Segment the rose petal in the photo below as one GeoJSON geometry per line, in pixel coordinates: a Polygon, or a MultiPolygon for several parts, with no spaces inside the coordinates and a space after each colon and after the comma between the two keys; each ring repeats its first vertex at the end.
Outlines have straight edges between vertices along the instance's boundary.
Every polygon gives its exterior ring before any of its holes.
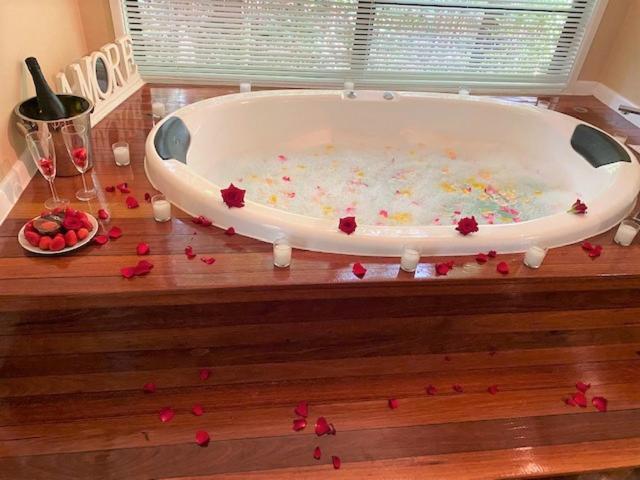
{"type": "Polygon", "coordinates": [[[497,252],[495,250],[491,250],[486,254],[491,258],[495,258],[497,256],[497,252]]]}
{"type": "Polygon", "coordinates": [[[572,397],[567,397],[569,398],[565,398],[564,401],[565,404],[571,406],[577,406],[575,402],[572,397]]]}
{"type": "Polygon", "coordinates": [[[304,401],[302,401],[295,407],[294,411],[295,415],[306,418],[308,415],[308,402],[304,401]]]}
{"type": "Polygon", "coordinates": [[[207,264],[207,265],[211,265],[211,264],[215,263],[216,259],[213,257],[201,257],[201,261],[207,264]]]}
{"type": "Polygon", "coordinates": [[[115,192],[115,186],[106,186],[105,189],[106,192],[111,192],[109,193],[115,192]]]}
{"type": "Polygon", "coordinates": [[[337,470],[338,469],[340,469],[341,465],[341,459],[337,456],[332,456],[332,460],[333,468],[337,470]]]}
{"type": "Polygon", "coordinates": [[[593,259],[598,258],[601,254],[603,250],[603,247],[600,245],[595,245],[592,250],[588,252],[588,256],[593,259]]]}
{"type": "Polygon", "coordinates": [[[396,409],[399,407],[399,403],[397,399],[393,398],[388,400],[388,405],[390,409],[396,409]]]}
{"type": "Polygon", "coordinates": [[[140,242],[137,246],[136,248],[136,252],[138,256],[148,255],[150,251],[150,248],[148,244],[144,242],[140,242]]]}
{"type": "Polygon", "coordinates": [[[113,226],[113,227],[109,229],[108,234],[109,238],[112,239],[117,239],[121,237],[122,235],[122,231],[119,227],[115,226],[113,226]]]}
{"type": "Polygon", "coordinates": [[[192,220],[193,223],[201,225],[205,227],[211,226],[212,225],[212,221],[206,217],[201,215],[197,217],[194,217],[192,220]]]}
{"type": "Polygon", "coordinates": [[[150,273],[154,266],[153,264],[145,260],[140,260],[137,265],[133,268],[134,270],[134,274],[138,276],[142,276],[147,274],[150,273]]]}
{"type": "Polygon", "coordinates": [[[194,416],[202,416],[204,412],[202,405],[198,404],[194,404],[191,410],[194,416]]]}
{"type": "Polygon", "coordinates": [[[425,389],[427,394],[431,396],[433,396],[437,394],[437,389],[436,387],[432,385],[428,385],[425,389]]]}
{"type": "Polygon", "coordinates": [[[591,387],[591,383],[587,384],[581,381],[578,381],[575,386],[576,386],[576,389],[583,393],[587,393],[585,392],[591,387]]]}
{"type": "Polygon", "coordinates": [[[293,421],[293,425],[292,429],[295,431],[299,431],[304,429],[307,425],[307,420],[303,418],[299,418],[301,419],[294,419],[293,421]]]}
{"type": "Polygon", "coordinates": [[[199,377],[201,381],[205,381],[209,379],[211,375],[211,370],[207,368],[204,368],[199,370],[199,377]]]}
{"type": "Polygon", "coordinates": [[[139,203],[138,202],[133,196],[128,196],[125,201],[127,206],[127,208],[131,209],[139,207],[139,203]]]}
{"type": "Polygon", "coordinates": [[[161,422],[166,423],[170,421],[174,418],[175,414],[175,411],[170,407],[165,407],[160,410],[159,415],[161,422]]]}
{"type": "Polygon", "coordinates": [[[509,273],[509,266],[506,262],[502,261],[503,262],[499,262],[496,267],[497,272],[501,273],[501,274],[505,275],[509,273]]]}
{"type": "Polygon", "coordinates": [[[195,259],[196,255],[193,251],[193,247],[189,245],[190,246],[185,247],[185,251],[184,249],[185,254],[189,260],[195,259]]]}
{"type": "Polygon", "coordinates": [[[577,199],[568,211],[568,212],[576,214],[586,214],[588,209],[587,205],[579,199],[577,199]]]}
{"type": "Polygon", "coordinates": [[[93,240],[93,242],[99,245],[103,245],[107,243],[109,239],[107,235],[96,235],[93,240]]]}
{"type": "Polygon", "coordinates": [[[463,393],[463,388],[462,386],[458,384],[454,384],[452,387],[453,390],[458,393],[463,393]]]}
{"type": "Polygon", "coordinates": [[[313,458],[316,460],[320,460],[321,458],[321,450],[319,446],[318,446],[314,449],[313,458]]]}
{"type": "Polygon", "coordinates": [[[319,417],[316,422],[315,425],[315,432],[317,436],[322,436],[326,434],[328,434],[335,430],[331,428],[327,421],[325,417],[319,417]]]}
{"type": "Polygon", "coordinates": [[[108,219],[109,217],[109,213],[104,209],[99,209],[98,211],[98,215],[99,219],[104,220],[108,219]]]}
{"type": "Polygon", "coordinates": [[[356,218],[353,216],[344,217],[339,219],[339,230],[349,235],[355,232],[357,227],[356,218]]]}
{"type": "Polygon", "coordinates": [[[482,253],[478,253],[475,258],[476,262],[479,264],[483,264],[487,262],[489,258],[487,254],[482,253]]]}
{"type": "Polygon", "coordinates": [[[581,392],[577,392],[572,395],[572,399],[575,404],[582,408],[586,408],[587,406],[587,400],[585,395],[581,392]]]}
{"type": "Polygon", "coordinates": [[[599,411],[602,412],[606,412],[608,407],[608,401],[606,398],[602,397],[593,397],[592,399],[592,403],[595,408],[599,411]]]}
{"type": "Polygon", "coordinates": [[[366,275],[367,269],[360,263],[358,262],[353,265],[352,270],[353,274],[357,277],[361,279],[366,275]]]}
{"type": "Polygon", "coordinates": [[[132,278],[136,275],[135,268],[133,267],[122,267],[120,271],[123,277],[128,279],[132,278]]]}
{"type": "Polygon", "coordinates": [[[155,393],[156,391],[156,384],[151,382],[150,382],[143,385],[143,389],[144,393],[155,393]]]}
{"type": "Polygon", "coordinates": [[[209,442],[210,442],[210,438],[209,434],[205,431],[197,431],[195,435],[195,438],[196,442],[199,446],[204,447],[208,446],[209,442]]]}
{"type": "Polygon", "coordinates": [[[591,251],[594,248],[592,244],[588,241],[584,241],[581,245],[582,249],[587,251],[591,251]]]}
{"type": "Polygon", "coordinates": [[[234,227],[230,227],[226,229],[224,233],[226,234],[224,235],[232,236],[236,234],[234,227]]]}
{"type": "Polygon", "coordinates": [[[443,276],[447,275],[449,271],[453,269],[454,264],[453,260],[448,262],[438,263],[435,266],[436,275],[439,276],[443,276]]]}
{"type": "Polygon", "coordinates": [[[122,193],[130,193],[127,182],[123,182],[121,183],[116,185],[116,188],[122,193]]]}
{"type": "Polygon", "coordinates": [[[487,391],[492,395],[494,395],[498,393],[498,386],[496,385],[492,385],[488,387],[487,391]]]}
{"type": "Polygon", "coordinates": [[[144,194],[144,198],[147,203],[150,203],[152,197],[150,193],[147,192],[144,194]]]}

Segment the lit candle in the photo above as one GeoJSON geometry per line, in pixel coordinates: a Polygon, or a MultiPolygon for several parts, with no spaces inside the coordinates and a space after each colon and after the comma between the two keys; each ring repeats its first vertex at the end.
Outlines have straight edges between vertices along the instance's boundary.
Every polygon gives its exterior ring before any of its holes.
{"type": "Polygon", "coordinates": [[[162,118],[164,117],[166,112],[164,103],[160,102],[153,102],[152,105],[152,113],[154,117],[162,118]]]}
{"type": "Polygon", "coordinates": [[[273,248],[274,264],[276,267],[285,268],[290,266],[291,262],[292,253],[292,249],[285,238],[279,238],[274,241],[273,248]]]}
{"type": "Polygon", "coordinates": [[[152,197],[152,206],[154,218],[157,222],[165,222],[171,220],[171,206],[170,202],[166,199],[164,195],[160,194],[152,197]]]}
{"type": "Polygon", "coordinates": [[[355,87],[354,82],[350,81],[345,81],[344,84],[344,90],[350,91],[354,90],[355,87]]]}
{"type": "Polygon", "coordinates": [[[412,273],[416,271],[418,265],[420,260],[420,255],[419,251],[413,248],[409,247],[404,247],[402,255],[400,264],[400,268],[404,271],[412,273]]]}
{"type": "Polygon", "coordinates": [[[251,92],[252,88],[251,83],[247,82],[244,82],[240,83],[240,92],[243,93],[251,92]]]}
{"type": "Polygon", "coordinates": [[[632,220],[624,220],[619,226],[614,238],[614,241],[618,244],[622,246],[629,246],[632,242],[637,234],[640,227],[640,224],[632,220]]]}
{"type": "Polygon", "coordinates": [[[528,268],[536,269],[540,267],[547,253],[547,249],[537,246],[531,246],[525,253],[523,262],[528,268]]]}
{"type": "Polygon", "coordinates": [[[125,142],[116,142],[112,146],[113,153],[116,165],[121,166],[126,166],[130,164],[129,145],[125,142]]]}

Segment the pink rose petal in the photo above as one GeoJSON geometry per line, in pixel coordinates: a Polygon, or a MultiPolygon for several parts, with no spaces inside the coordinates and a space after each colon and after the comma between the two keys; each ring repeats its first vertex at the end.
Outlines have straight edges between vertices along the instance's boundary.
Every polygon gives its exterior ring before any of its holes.
{"type": "Polygon", "coordinates": [[[172,408],[168,407],[167,407],[160,409],[159,416],[161,422],[166,423],[170,421],[174,418],[175,414],[175,412],[172,408]]]}
{"type": "Polygon", "coordinates": [[[502,261],[503,262],[499,262],[496,267],[497,272],[501,273],[501,274],[505,275],[509,273],[509,266],[506,262],[502,261]]]}
{"type": "Polygon", "coordinates": [[[303,418],[298,418],[300,419],[294,419],[292,429],[295,431],[300,431],[307,427],[307,420],[303,418]]]}
{"type": "Polygon", "coordinates": [[[109,229],[108,234],[109,238],[112,239],[117,239],[121,237],[123,232],[122,231],[119,227],[115,226],[113,226],[113,227],[109,229]]]}
{"type": "Polygon", "coordinates": [[[104,220],[108,219],[109,217],[109,213],[104,209],[99,209],[98,211],[98,215],[99,219],[104,220]]]}
{"type": "Polygon", "coordinates": [[[587,384],[581,381],[578,381],[575,386],[577,390],[578,390],[583,393],[587,393],[585,392],[591,387],[591,383],[587,384]]]}
{"type": "Polygon", "coordinates": [[[391,410],[396,409],[399,407],[399,403],[397,399],[393,398],[388,400],[388,405],[391,410]]]}
{"type": "Polygon", "coordinates": [[[209,434],[205,431],[197,431],[195,435],[195,438],[196,442],[199,446],[204,447],[208,446],[209,442],[210,442],[210,438],[209,434]]]}
{"type": "Polygon", "coordinates": [[[572,399],[575,404],[576,405],[582,408],[586,408],[587,406],[587,400],[585,395],[581,392],[577,392],[572,395],[572,399]]]}
{"type": "Polygon", "coordinates": [[[319,417],[316,422],[315,425],[315,432],[317,436],[323,436],[323,435],[331,433],[333,429],[331,427],[328,423],[325,417],[319,417]]]}
{"type": "Polygon", "coordinates": [[[313,457],[316,460],[320,460],[321,458],[321,451],[320,447],[316,447],[314,450],[313,457]]]}
{"type": "Polygon", "coordinates": [[[135,267],[122,267],[120,271],[123,277],[128,279],[132,278],[136,275],[135,271],[135,267]]]}
{"type": "Polygon", "coordinates": [[[127,208],[132,209],[139,207],[139,204],[137,200],[132,196],[128,196],[125,201],[126,203],[127,208]]]}
{"type": "Polygon", "coordinates": [[[608,401],[606,398],[597,396],[599,397],[593,397],[592,402],[593,406],[600,412],[606,412],[608,407],[608,401]]]}
{"type": "Polygon", "coordinates": [[[150,248],[148,244],[144,242],[140,242],[136,247],[136,251],[137,255],[141,256],[148,255],[150,251],[150,248]]]}
{"type": "Polygon", "coordinates": [[[364,278],[365,274],[366,274],[367,270],[361,263],[358,262],[353,265],[352,270],[353,274],[357,277],[361,279],[364,278]]]}
{"type": "Polygon", "coordinates": [[[340,457],[336,456],[332,456],[332,464],[334,469],[340,469],[341,465],[341,461],[340,457]]]}
{"type": "Polygon", "coordinates": [[[302,401],[295,407],[294,411],[295,415],[306,418],[308,415],[308,402],[304,401],[302,401]]]}

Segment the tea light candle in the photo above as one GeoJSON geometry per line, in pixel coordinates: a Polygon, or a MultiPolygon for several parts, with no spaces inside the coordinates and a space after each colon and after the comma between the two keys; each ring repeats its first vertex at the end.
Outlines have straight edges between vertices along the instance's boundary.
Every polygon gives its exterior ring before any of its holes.
{"type": "Polygon", "coordinates": [[[129,145],[125,142],[117,142],[112,145],[112,149],[116,165],[121,166],[126,166],[130,164],[130,160],[129,145]]]}
{"type": "Polygon", "coordinates": [[[240,83],[240,92],[243,93],[251,92],[252,88],[251,83],[247,82],[244,82],[240,83]]]}
{"type": "Polygon", "coordinates": [[[547,253],[547,249],[537,246],[531,246],[525,253],[523,262],[528,268],[536,269],[540,267],[547,253]]]}
{"type": "Polygon", "coordinates": [[[355,87],[354,82],[350,81],[345,81],[344,84],[344,90],[350,91],[354,90],[355,87]]]}
{"type": "Polygon", "coordinates": [[[409,247],[404,247],[400,263],[400,268],[404,271],[411,273],[416,271],[418,265],[420,260],[420,255],[419,251],[413,248],[409,247]]]}
{"type": "Polygon", "coordinates": [[[277,239],[273,245],[273,254],[274,258],[273,262],[276,267],[283,268],[289,267],[291,263],[292,252],[292,248],[285,239],[277,239]]]}
{"type": "Polygon", "coordinates": [[[622,246],[629,246],[632,242],[637,234],[640,227],[640,224],[632,220],[624,220],[619,226],[614,238],[614,241],[618,244],[622,246]]]}
{"type": "Polygon", "coordinates": [[[166,112],[164,103],[160,102],[153,102],[152,105],[152,112],[153,116],[160,118],[162,118],[165,116],[166,112]]]}
{"type": "Polygon", "coordinates": [[[159,194],[152,197],[152,206],[154,218],[157,222],[165,222],[171,220],[171,206],[170,202],[166,199],[164,195],[159,194]]]}

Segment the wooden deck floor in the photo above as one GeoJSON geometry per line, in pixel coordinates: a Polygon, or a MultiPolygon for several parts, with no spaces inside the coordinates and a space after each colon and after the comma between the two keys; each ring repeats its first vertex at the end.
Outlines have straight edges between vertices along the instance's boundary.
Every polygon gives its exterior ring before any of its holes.
{"type": "MultiPolygon", "coordinates": [[[[125,235],[103,247],[91,246],[70,257],[44,259],[25,254],[14,239],[20,225],[40,211],[47,187],[37,176],[0,230],[0,401],[0,479],[76,479],[271,480],[336,478],[478,480],[542,477],[605,470],[627,470],[640,465],[640,246],[623,249],[611,244],[612,231],[599,237],[606,253],[593,262],[576,245],[553,250],[540,271],[524,269],[519,255],[503,255],[513,271],[506,279],[461,257],[451,277],[433,279],[433,258],[422,264],[416,278],[400,274],[393,259],[367,259],[368,275],[363,281],[352,278],[350,266],[354,258],[297,251],[291,271],[272,270],[269,246],[237,235],[229,238],[216,229],[196,227],[179,211],[170,224],[155,224],[142,197],[150,188],[142,169],[143,142],[150,127],[150,100],[167,101],[170,111],[183,104],[236,89],[148,85],[93,129],[97,155],[94,178],[102,193],[89,209],[107,208],[125,235]],[[135,246],[140,241],[150,242],[155,270],[147,277],[128,281],[119,277],[119,267],[136,261],[135,246]],[[132,145],[133,165],[119,170],[111,162],[110,143],[124,138],[132,145]],[[142,207],[126,210],[121,196],[104,192],[104,186],[128,180],[142,207]],[[563,402],[579,380],[590,384],[588,408],[570,407],[563,402]],[[295,405],[309,401],[309,425],[301,432],[292,431],[295,405]],[[336,426],[336,435],[315,436],[312,426],[321,415],[336,426]],[[212,266],[184,258],[185,245],[219,260],[212,266]],[[594,395],[608,398],[608,412],[600,413],[590,403],[594,395]],[[207,430],[212,440],[205,449],[195,444],[197,430],[207,430]],[[177,414],[171,422],[161,423],[159,410],[171,406],[177,414]],[[204,381],[198,376],[201,368],[211,368],[212,376],[204,381]],[[156,393],[142,392],[148,381],[157,384],[156,393]],[[205,415],[193,416],[193,404],[202,404],[205,415]],[[341,457],[341,470],[333,470],[331,456],[341,457]],[[320,461],[312,457],[316,446],[323,450],[320,461]],[[390,398],[398,399],[398,409],[387,406],[390,398]],[[434,396],[426,393],[428,384],[438,388],[434,396]]],[[[554,99],[554,108],[571,113],[574,106],[586,106],[585,119],[640,143],[640,132],[591,97],[554,99]]],[[[59,179],[58,189],[70,196],[77,179],[59,179]]]]}

